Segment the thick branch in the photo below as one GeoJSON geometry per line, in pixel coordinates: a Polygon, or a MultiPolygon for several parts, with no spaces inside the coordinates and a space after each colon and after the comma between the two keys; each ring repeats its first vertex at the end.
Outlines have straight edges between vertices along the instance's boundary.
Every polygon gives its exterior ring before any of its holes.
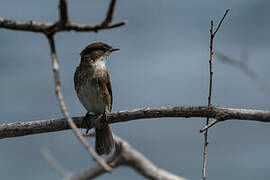
{"type": "MultiPolygon", "coordinates": [[[[132,168],[138,172],[140,174],[149,179],[156,180],[184,180],[184,178],[182,178],[164,170],[157,167],[151,162],[142,154],[129,145],[128,143],[119,137],[115,135],[114,134],[114,138],[116,145],[116,151],[111,157],[107,159],[107,163],[110,163],[111,166],[115,168],[120,166],[123,165],[128,166],[132,168]]],[[[99,166],[101,165],[96,164],[96,165],[86,169],[80,172],[69,178],[71,180],[83,180],[92,179],[106,172],[99,166]]]]}
{"type": "MultiPolygon", "coordinates": [[[[123,111],[110,113],[108,116],[108,123],[114,123],[123,122],[140,119],[150,118],[173,117],[183,117],[187,118],[194,117],[208,117],[217,119],[220,121],[237,119],[238,120],[247,120],[265,122],[270,122],[270,111],[257,110],[243,109],[237,109],[229,108],[200,106],[180,107],[162,107],[150,108],[150,107],[138,109],[130,110],[123,111]]],[[[3,124],[0,125],[0,138],[5,138],[36,134],[43,133],[52,132],[70,129],[67,121],[64,117],[63,119],[53,119],[33,121],[19,122],[3,124]]],[[[83,117],[73,117],[73,120],[79,128],[88,128],[81,126],[81,121],[83,117]]],[[[102,121],[93,119],[92,118],[93,125],[96,125],[102,121]]]]}

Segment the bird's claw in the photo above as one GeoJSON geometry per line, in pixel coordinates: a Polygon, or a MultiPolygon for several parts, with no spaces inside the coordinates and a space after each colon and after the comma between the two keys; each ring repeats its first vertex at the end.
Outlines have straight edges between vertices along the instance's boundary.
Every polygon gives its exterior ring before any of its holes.
{"type": "Polygon", "coordinates": [[[87,135],[88,131],[92,128],[92,124],[90,118],[94,115],[92,114],[88,112],[87,112],[82,121],[82,122],[81,126],[84,127],[86,126],[87,127],[86,132],[87,135]]]}
{"type": "Polygon", "coordinates": [[[104,122],[104,123],[108,123],[108,120],[109,116],[107,111],[104,111],[102,118],[104,122]]]}

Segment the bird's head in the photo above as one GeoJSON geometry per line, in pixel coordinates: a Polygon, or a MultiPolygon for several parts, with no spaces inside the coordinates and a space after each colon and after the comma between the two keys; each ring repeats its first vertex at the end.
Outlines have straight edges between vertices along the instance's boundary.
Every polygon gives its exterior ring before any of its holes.
{"type": "Polygon", "coordinates": [[[90,44],[84,48],[82,52],[80,53],[81,57],[81,61],[87,61],[87,63],[96,63],[98,61],[106,61],[107,57],[111,52],[119,50],[120,49],[113,48],[107,44],[102,42],[96,42],[91,44],[90,44]]]}

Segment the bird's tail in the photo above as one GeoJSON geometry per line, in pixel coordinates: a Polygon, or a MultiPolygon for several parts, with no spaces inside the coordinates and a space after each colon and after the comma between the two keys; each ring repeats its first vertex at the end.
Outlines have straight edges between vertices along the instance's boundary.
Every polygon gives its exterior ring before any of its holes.
{"type": "Polygon", "coordinates": [[[96,135],[96,139],[95,146],[96,152],[100,155],[105,154],[109,154],[112,150],[114,146],[114,142],[113,138],[112,133],[108,124],[105,125],[105,126],[101,128],[97,128],[95,129],[96,135]]]}

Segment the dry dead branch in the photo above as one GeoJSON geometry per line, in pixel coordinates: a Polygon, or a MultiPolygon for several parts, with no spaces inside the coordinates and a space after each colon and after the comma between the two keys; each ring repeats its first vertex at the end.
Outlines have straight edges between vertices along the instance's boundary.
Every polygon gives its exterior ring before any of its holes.
{"type": "MultiPolygon", "coordinates": [[[[181,107],[177,106],[175,107],[161,107],[153,108],[149,107],[138,109],[129,110],[117,112],[113,112],[108,115],[108,123],[117,123],[141,119],[172,117],[180,117],[184,118],[197,117],[207,117],[217,119],[218,121],[235,120],[253,121],[266,122],[270,123],[270,111],[257,110],[245,109],[239,109],[218,107],[210,106],[212,107],[204,106],[185,106],[181,107]]],[[[5,123],[0,125],[0,139],[5,138],[15,137],[29,135],[67,130],[70,129],[69,125],[65,117],[61,119],[53,119],[21,122],[5,123]]],[[[80,128],[88,128],[81,126],[83,117],[73,117],[75,124],[80,128]]],[[[93,126],[95,126],[99,123],[102,123],[100,119],[96,119],[93,116],[93,126]]]]}
{"type": "MultiPolygon", "coordinates": [[[[230,10],[231,9],[227,9],[224,14],[217,27],[215,31],[214,28],[213,21],[210,22],[210,37],[209,56],[209,83],[208,102],[208,107],[212,106],[211,105],[212,92],[213,76],[213,65],[212,67],[213,61],[213,41],[215,37],[215,36],[222,24],[226,16],[230,10]]],[[[203,160],[202,175],[202,179],[205,180],[206,180],[206,176],[207,156],[207,147],[209,143],[208,140],[208,129],[206,129],[204,135],[204,139],[203,156],[203,160]]],[[[208,126],[209,122],[209,117],[207,117],[206,120],[206,126],[208,126]]]]}

